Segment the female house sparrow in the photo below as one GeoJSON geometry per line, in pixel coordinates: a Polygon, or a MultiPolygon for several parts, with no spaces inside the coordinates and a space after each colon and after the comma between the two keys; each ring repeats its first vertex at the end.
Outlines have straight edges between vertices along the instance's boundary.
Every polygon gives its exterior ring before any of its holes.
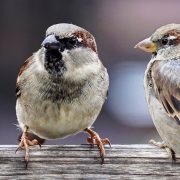
{"type": "Polygon", "coordinates": [[[23,132],[18,148],[25,148],[25,161],[28,162],[29,156],[29,146],[38,144],[37,139],[31,140],[28,137],[28,131],[38,136],[43,139],[48,139],[63,138],[84,131],[86,132],[91,136],[87,139],[89,143],[98,145],[103,163],[105,153],[104,144],[111,144],[107,138],[101,139],[97,133],[90,129],[91,126],[98,116],[106,98],[109,84],[109,77],[106,69],[101,62],[98,55],[95,39],[89,32],[82,28],[75,25],[62,23],[54,25],[48,28],[46,32],[46,37],[42,43],[42,47],[29,58],[25,62],[21,67],[17,80],[16,90],[17,98],[16,110],[18,122],[23,132]]]}
{"type": "Polygon", "coordinates": [[[154,34],[150,37],[138,43],[135,47],[139,48],[147,52],[152,52],[152,58],[149,63],[145,72],[144,83],[146,97],[150,114],[157,129],[163,141],[163,143],[156,142],[152,139],[150,142],[162,148],[166,149],[173,160],[175,160],[175,153],[180,154],[180,24],[168,24],[157,29],[154,34]]]}

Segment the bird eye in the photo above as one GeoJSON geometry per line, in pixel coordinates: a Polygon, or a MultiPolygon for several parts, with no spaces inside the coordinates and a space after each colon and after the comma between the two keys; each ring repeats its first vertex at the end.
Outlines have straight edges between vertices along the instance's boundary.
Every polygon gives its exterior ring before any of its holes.
{"type": "Polygon", "coordinates": [[[170,45],[175,45],[176,43],[176,39],[178,39],[174,36],[170,36],[166,35],[160,40],[160,44],[164,46],[167,45],[172,46],[170,45]]]}
{"type": "Polygon", "coordinates": [[[60,40],[59,36],[55,36],[55,37],[59,42],[60,40]]]}
{"type": "Polygon", "coordinates": [[[73,37],[74,38],[70,38],[68,42],[70,44],[73,46],[76,45],[77,41],[77,39],[73,37]]]}
{"type": "Polygon", "coordinates": [[[163,38],[161,41],[162,46],[163,45],[167,45],[169,41],[167,38],[163,38]]]}

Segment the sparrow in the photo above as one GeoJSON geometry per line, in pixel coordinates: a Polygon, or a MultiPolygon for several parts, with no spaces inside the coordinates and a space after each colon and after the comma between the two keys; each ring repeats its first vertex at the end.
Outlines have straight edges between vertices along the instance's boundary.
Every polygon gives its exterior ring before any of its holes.
{"type": "Polygon", "coordinates": [[[82,131],[86,132],[90,135],[87,139],[88,143],[98,146],[103,164],[105,153],[104,145],[107,144],[111,145],[109,139],[101,139],[97,133],[90,128],[97,118],[106,99],[109,85],[109,77],[106,69],[99,58],[95,39],[91,33],[82,28],[72,24],[61,23],[50,26],[47,30],[45,38],[42,43],[40,49],[27,59],[21,67],[17,78],[16,89],[16,95],[17,99],[16,106],[16,110],[17,120],[22,131],[22,135],[17,150],[21,148],[25,149],[25,162],[29,162],[29,147],[31,146],[40,144],[38,138],[32,139],[34,137],[38,137],[45,140],[50,139],[63,138],[74,135],[82,131]],[[30,138],[29,134],[36,134],[30,138]]]}
{"type": "Polygon", "coordinates": [[[155,126],[159,134],[163,141],[162,143],[151,140],[150,139],[150,143],[165,149],[168,153],[174,162],[176,159],[176,154],[180,154],[180,24],[168,24],[159,28],[148,38],[138,43],[135,47],[140,49],[146,52],[152,53],[152,57],[149,63],[148,63],[144,78],[144,85],[146,98],[149,110],[151,116],[155,126]]]}

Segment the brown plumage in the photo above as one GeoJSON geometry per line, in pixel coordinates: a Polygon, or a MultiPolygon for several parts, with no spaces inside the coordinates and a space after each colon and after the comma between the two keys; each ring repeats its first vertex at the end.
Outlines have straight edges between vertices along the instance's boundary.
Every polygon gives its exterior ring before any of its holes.
{"type": "Polygon", "coordinates": [[[89,32],[85,31],[86,32],[79,31],[72,34],[75,35],[77,37],[82,39],[82,43],[87,47],[91,48],[93,51],[97,53],[97,48],[96,44],[94,40],[94,38],[89,32]]]}
{"type": "Polygon", "coordinates": [[[180,155],[180,24],[169,24],[159,28],[148,38],[142,41],[135,46],[147,52],[152,52],[152,57],[149,63],[145,72],[144,82],[145,92],[149,110],[155,126],[164,143],[158,143],[153,140],[150,142],[162,148],[165,148],[173,160],[175,160],[175,153],[180,155]]]}
{"type": "Polygon", "coordinates": [[[168,60],[158,61],[154,62],[151,70],[152,72],[152,78],[154,82],[155,88],[158,98],[162,103],[165,109],[169,116],[173,117],[180,125],[180,79],[180,59],[175,59],[173,60],[168,60]]]}
{"type": "Polygon", "coordinates": [[[29,66],[32,62],[32,56],[30,57],[21,65],[18,75],[18,78],[23,72],[24,71],[29,67],[29,66]]]}
{"type": "Polygon", "coordinates": [[[21,138],[18,148],[26,148],[25,161],[28,162],[29,158],[29,146],[40,144],[39,140],[46,139],[64,138],[78,133],[84,131],[89,134],[88,142],[97,145],[100,151],[100,156],[103,162],[105,154],[104,144],[111,144],[107,138],[101,139],[98,134],[90,129],[91,126],[98,116],[105,101],[109,85],[109,77],[107,71],[98,56],[95,38],[87,30],[72,24],[63,23],[50,26],[46,32],[46,36],[41,45],[40,49],[36,52],[21,66],[16,85],[16,94],[17,98],[16,109],[17,118],[19,125],[23,132],[21,138]]]}

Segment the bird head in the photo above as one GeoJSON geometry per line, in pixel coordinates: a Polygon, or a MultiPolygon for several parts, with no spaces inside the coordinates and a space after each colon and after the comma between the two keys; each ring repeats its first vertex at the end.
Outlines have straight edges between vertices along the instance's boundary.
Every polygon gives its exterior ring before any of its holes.
{"type": "Polygon", "coordinates": [[[95,39],[92,34],[91,34],[86,30],[82,28],[72,24],[60,23],[62,24],[56,24],[49,27],[46,32],[46,36],[41,45],[42,46],[40,50],[41,57],[40,60],[43,65],[44,65],[45,69],[50,75],[57,76],[64,76],[62,75],[68,76],[68,73],[71,77],[74,73],[72,72],[81,71],[81,68],[93,62],[98,61],[98,56],[96,44],[95,39]]]}
{"type": "Polygon", "coordinates": [[[161,27],[156,30],[151,36],[144,40],[138,43],[135,47],[136,48],[138,48],[146,52],[149,52],[153,54],[155,58],[166,59],[180,57],[180,24],[168,24],[166,25],[161,27]]]}

